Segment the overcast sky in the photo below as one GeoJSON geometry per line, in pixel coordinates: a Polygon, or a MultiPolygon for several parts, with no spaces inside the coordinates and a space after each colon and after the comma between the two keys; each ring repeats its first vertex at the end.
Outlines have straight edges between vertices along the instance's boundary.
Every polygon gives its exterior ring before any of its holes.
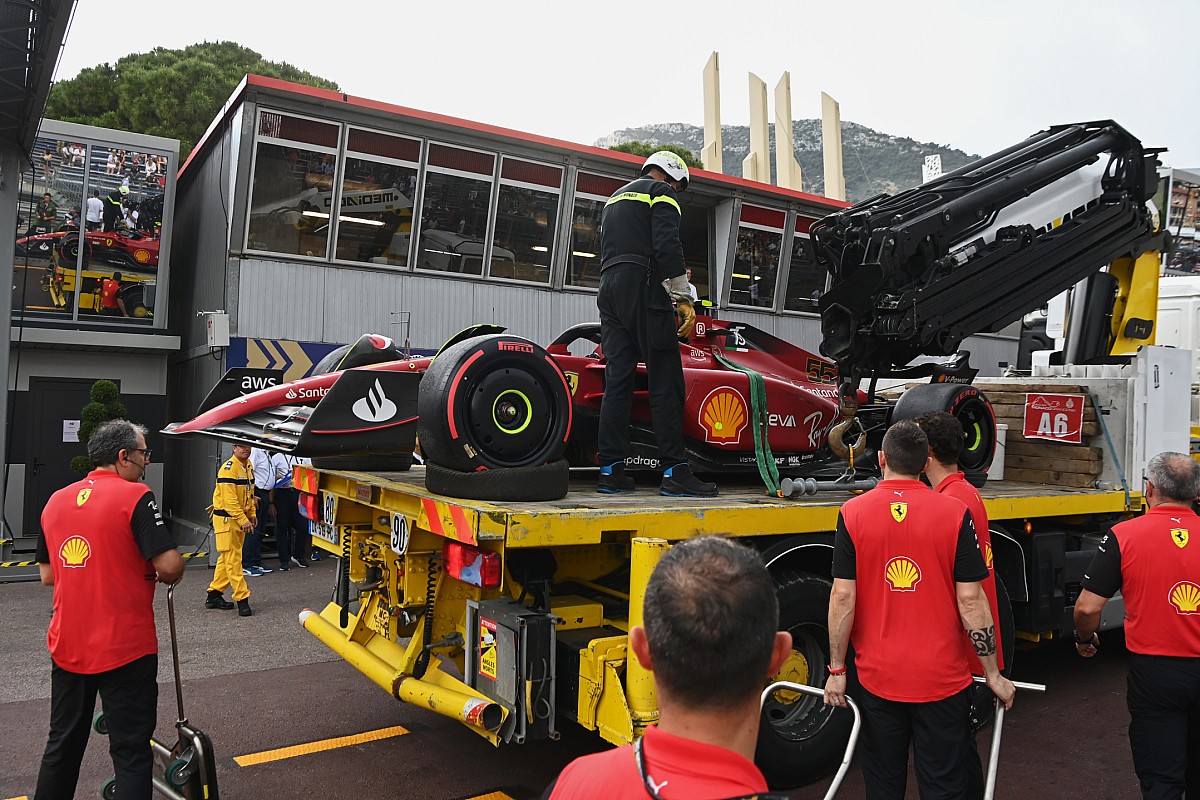
{"type": "Polygon", "coordinates": [[[980,154],[992,153],[1052,124],[1114,118],[1149,146],[1167,146],[1166,165],[1200,168],[1200,4],[1197,0],[1057,2],[1053,0],[860,0],[818,3],[805,0],[694,0],[688,3],[455,0],[354,0],[330,3],[265,0],[207,0],[203,3],[81,0],[58,67],[57,79],[72,78],[80,69],[157,47],[178,48],[200,41],[231,40],[336,82],[349,94],[588,144],[619,128],[662,122],[703,123],[702,69],[713,50],[720,55],[723,124],[747,124],[748,71],[767,82],[769,97],[784,70],[791,72],[794,118],[819,118],[822,90],[840,102],[843,120],[980,154]]]}

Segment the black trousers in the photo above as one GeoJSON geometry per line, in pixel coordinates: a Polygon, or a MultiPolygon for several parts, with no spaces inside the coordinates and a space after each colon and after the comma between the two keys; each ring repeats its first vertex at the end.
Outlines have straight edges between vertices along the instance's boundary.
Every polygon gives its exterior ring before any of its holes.
{"type": "Polygon", "coordinates": [[[617,264],[602,271],[597,303],[601,322],[601,344],[606,361],[604,394],[601,404],[598,438],[598,453],[601,466],[623,461],[629,454],[629,426],[631,417],[636,369],[639,362],[646,364],[651,414],[660,464],[665,469],[686,461],[682,429],[685,390],[673,307],[660,282],[647,278],[647,268],[634,264],[617,264]]]}
{"type": "Polygon", "coordinates": [[[82,759],[87,745],[97,693],[101,699],[108,729],[109,749],[114,765],[118,796],[123,800],[150,800],[152,793],[152,755],[150,740],[155,730],[158,692],[157,677],[157,655],[147,655],[128,664],[106,672],[91,674],[72,673],[53,663],[50,733],[41,764],[34,800],[70,800],[74,796],[82,759]]]}
{"type": "Polygon", "coordinates": [[[311,554],[311,537],[308,526],[308,521],[302,518],[299,512],[297,491],[293,488],[275,488],[275,494],[277,550],[282,564],[287,567],[292,556],[305,563],[311,554]]]}
{"type": "Polygon", "coordinates": [[[904,798],[907,781],[910,742],[915,758],[915,769],[920,796],[924,800],[962,800],[968,796],[968,777],[965,763],[969,708],[968,693],[966,689],[940,701],[923,703],[908,703],[885,700],[862,688],[855,696],[863,715],[861,738],[862,764],[867,800],[898,800],[904,798]]]}
{"type": "Polygon", "coordinates": [[[1154,656],[1129,652],[1128,657],[1127,704],[1131,718],[1129,736],[1134,764],[1144,798],[1148,800],[1177,800],[1183,796],[1200,798],[1200,658],[1154,656]]]}

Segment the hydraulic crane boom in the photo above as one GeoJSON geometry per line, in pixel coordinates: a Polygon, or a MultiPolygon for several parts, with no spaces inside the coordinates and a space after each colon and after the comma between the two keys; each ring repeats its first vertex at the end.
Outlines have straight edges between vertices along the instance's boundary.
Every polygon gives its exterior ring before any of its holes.
{"type": "Polygon", "coordinates": [[[885,376],[922,355],[953,355],[966,336],[1001,329],[1115,260],[1158,249],[1161,235],[1148,203],[1157,187],[1157,149],[1144,149],[1140,141],[1111,120],[1051,127],[1016,145],[895,196],[878,196],[824,218],[812,231],[819,258],[826,262],[834,283],[820,300],[823,339],[820,352],[837,362],[844,397],[861,378],[885,376]]]}

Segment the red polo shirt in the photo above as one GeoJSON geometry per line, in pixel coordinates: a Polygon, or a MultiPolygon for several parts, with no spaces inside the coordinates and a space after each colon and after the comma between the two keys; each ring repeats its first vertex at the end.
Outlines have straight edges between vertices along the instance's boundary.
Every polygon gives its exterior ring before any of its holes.
{"type": "MultiPolygon", "coordinates": [[[[1001,639],[996,585],[993,564],[993,552],[990,537],[989,520],[979,491],[966,480],[963,471],[947,476],[936,488],[937,492],[957,499],[965,505],[970,513],[978,541],[988,572],[988,577],[982,581],[984,590],[987,596],[995,628],[996,648],[996,657],[999,670],[1004,668],[1004,662],[1001,639]]],[[[984,675],[984,667],[969,640],[964,637],[963,650],[972,672],[978,675],[984,675]]]]}
{"type": "Polygon", "coordinates": [[[43,533],[38,545],[38,562],[51,565],[54,577],[53,614],[46,638],[54,662],[69,672],[88,674],[104,672],[157,652],[157,638],[152,605],[157,573],[148,560],[174,546],[162,522],[153,493],[144,483],[127,481],[112,471],[96,469],[85,478],[52,494],[41,515],[43,533]]]}
{"type": "MultiPolygon", "coordinates": [[[[662,800],[688,800],[737,797],[768,791],[767,784],[758,768],[743,756],[730,750],[669,734],[651,725],[644,734],[643,752],[646,775],[662,800]]],[[[628,745],[578,758],[567,766],[559,776],[549,796],[551,800],[649,800],[645,784],[638,770],[633,746],[628,745]]]]}

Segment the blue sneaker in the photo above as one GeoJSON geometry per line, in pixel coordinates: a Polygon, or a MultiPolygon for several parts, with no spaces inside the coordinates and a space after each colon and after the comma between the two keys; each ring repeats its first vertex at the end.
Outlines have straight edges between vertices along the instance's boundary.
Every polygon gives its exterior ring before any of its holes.
{"type": "Polygon", "coordinates": [[[252,567],[257,570],[258,570],[259,574],[265,574],[273,572],[273,570],[264,564],[256,564],[252,567]]]}
{"type": "Polygon", "coordinates": [[[251,566],[252,567],[243,567],[242,571],[244,576],[249,577],[260,576],[264,574],[255,567],[251,566]]]}
{"type": "Polygon", "coordinates": [[[323,557],[319,551],[314,550],[311,554],[310,559],[315,562],[322,561],[323,557]]]}

